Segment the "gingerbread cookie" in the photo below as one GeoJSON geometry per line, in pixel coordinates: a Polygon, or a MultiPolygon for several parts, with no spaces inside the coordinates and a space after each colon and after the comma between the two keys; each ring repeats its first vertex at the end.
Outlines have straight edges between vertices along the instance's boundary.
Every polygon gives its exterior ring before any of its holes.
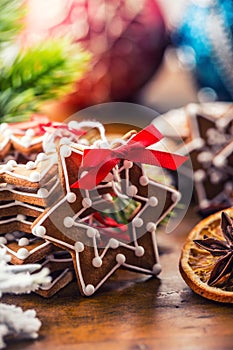
{"type": "Polygon", "coordinates": [[[8,254],[11,256],[11,264],[21,264],[34,263],[39,261],[54,250],[54,248],[52,244],[48,242],[41,238],[35,237],[30,233],[27,233],[19,231],[12,232],[8,232],[4,234],[1,234],[0,239],[0,246],[6,249],[8,254]]]}
{"type": "Polygon", "coordinates": [[[49,284],[43,285],[34,292],[46,298],[51,297],[59,291],[65,287],[74,280],[75,276],[74,268],[72,259],[70,255],[67,251],[56,251],[50,254],[41,261],[39,262],[42,268],[45,267],[49,268],[50,272],[51,280],[49,284]]]}
{"type": "Polygon", "coordinates": [[[123,143],[124,149],[117,147],[113,159],[108,159],[110,150],[104,150],[104,160],[107,154],[107,167],[100,165],[99,169],[104,171],[95,178],[89,178],[97,169],[96,165],[91,169],[85,168],[85,153],[90,155],[93,149],[83,151],[79,145],[69,144],[60,146],[59,155],[60,176],[62,180],[64,191],[63,197],[56,203],[45,211],[32,225],[32,231],[35,236],[41,237],[70,252],[74,262],[79,289],[82,294],[88,296],[96,292],[105,281],[119,268],[124,268],[152,275],[158,275],[161,269],[156,240],[156,227],[172,209],[180,198],[180,193],[171,187],[150,180],[145,174],[141,166],[126,159],[130,156],[137,158],[140,151],[151,165],[153,161],[157,165],[166,160],[167,166],[175,167],[181,164],[185,159],[181,157],[160,152],[145,150],[147,146],[160,140],[162,136],[152,125],[123,143]],[[132,205],[134,210],[124,223],[111,218],[124,211],[126,207],[132,205]],[[117,208],[123,201],[123,207],[117,208]],[[130,146],[130,153],[125,149],[130,146]],[[135,151],[135,146],[140,148],[135,151]]]}

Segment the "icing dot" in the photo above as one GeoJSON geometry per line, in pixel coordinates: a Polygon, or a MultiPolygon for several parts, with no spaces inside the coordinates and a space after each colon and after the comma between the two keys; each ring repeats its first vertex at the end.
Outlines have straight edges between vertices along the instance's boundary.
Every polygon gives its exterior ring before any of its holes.
{"type": "Polygon", "coordinates": [[[29,245],[29,239],[25,237],[23,237],[19,239],[18,244],[18,245],[22,247],[25,246],[29,245]]]}
{"type": "Polygon", "coordinates": [[[17,252],[17,258],[22,259],[22,260],[27,258],[29,255],[29,251],[25,248],[20,248],[17,252]]]}
{"type": "Polygon", "coordinates": [[[80,138],[79,141],[80,144],[88,146],[90,144],[88,140],[84,138],[80,138]]]}
{"type": "Polygon", "coordinates": [[[4,244],[3,245],[7,244],[7,239],[4,237],[0,237],[0,244],[4,244]]]}
{"type": "Polygon", "coordinates": [[[68,127],[74,129],[79,129],[79,123],[77,121],[73,120],[68,123],[68,127]]]}
{"type": "Polygon", "coordinates": [[[129,169],[133,167],[133,162],[126,160],[124,160],[124,168],[129,169]]]}
{"type": "Polygon", "coordinates": [[[12,135],[12,131],[9,129],[7,129],[3,131],[4,136],[6,137],[10,137],[12,135]]]}
{"type": "Polygon", "coordinates": [[[112,237],[109,241],[109,247],[113,249],[117,249],[119,246],[119,241],[113,238],[112,237]]]}
{"type": "Polygon", "coordinates": [[[30,181],[35,182],[39,182],[40,180],[40,173],[39,173],[35,171],[36,172],[32,172],[30,175],[30,181]]]}
{"type": "Polygon", "coordinates": [[[142,227],[143,224],[143,220],[140,218],[134,218],[132,221],[133,225],[138,228],[142,227]]]}
{"type": "Polygon", "coordinates": [[[33,231],[34,234],[40,237],[43,237],[46,233],[46,228],[43,226],[37,226],[33,231]]]}
{"type": "Polygon", "coordinates": [[[138,190],[136,186],[132,185],[128,187],[126,191],[128,196],[131,197],[135,196],[137,194],[138,190]]]}
{"type": "Polygon", "coordinates": [[[154,264],[152,270],[155,275],[158,275],[162,270],[161,265],[159,263],[155,263],[157,264],[154,264]]]}
{"type": "Polygon", "coordinates": [[[141,176],[139,180],[140,185],[144,186],[148,185],[149,181],[148,177],[146,176],[141,176]]]}
{"type": "Polygon", "coordinates": [[[60,144],[63,145],[69,145],[71,142],[69,138],[65,137],[63,137],[62,139],[61,137],[60,144]]]}
{"type": "Polygon", "coordinates": [[[181,197],[181,193],[179,192],[173,192],[171,198],[173,202],[180,201],[181,197]]]}
{"type": "Polygon", "coordinates": [[[97,230],[91,227],[90,226],[87,230],[87,235],[89,238],[93,238],[97,233],[97,230]]]}
{"type": "Polygon", "coordinates": [[[88,174],[88,171],[84,171],[80,174],[80,178],[81,178],[88,174]]]}
{"type": "Polygon", "coordinates": [[[39,189],[38,189],[37,193],[38,197],[43,198],[47,198],[49,194],[49,191],[45,188],[41,188],[39,189]]]}
{"type": "Polygon", "coordinates": [[[8,241],[14,241],[15,240],[15,236],[11,233],[7,233],[5,236],[5,237],[7,240],[8,241]]]}
{"type": "Polygon", "coordinates": [[[74,224],[74,219],[71,217],[67,217],[69,216],[65,217],[63,223],[66,228],[71,228],[74,224]]]}
{"type": "Polygon", "coordinates": [[[213,159],[213,163],[216,167],[221,168],[225,166],[226,164],[226,158],[224,156],[220,155],[217,156],[213,159]]]}
{"type": "Polygon", "coordinates": [[[154,207],[158,205],[158,198],[154,196],[150,197],[148,202],[150,206],[154,207]]]}
{"type": "Polygon", "coordinates": [[[4,165],[3,170],[4,171],[9,171],[9,172],[13,171],[13,166],[9,163],[8,163],[4,165]]]}
{"type": "Polygon", "coordinates": [[[113,200],[113,198],[111,194],[107,193],[108,194],[104,194],[102,197],[105,201],[112,202],[113,200]]]}
{"type": "Polygon", "coordinates": [[[202,169],[197,170],[194,174],[194,177],[195,181],[199,182],[204,180],[206,176],[205,171],[202,169]]]}
{"type": "Polygon", "coordinates": [[[37,156],[36,160],[39,161],[37,162],[43,161],[48,159],[48,156],[44,153],[39,153],[37,156]]]}
{"type": "Polygon", "coordinates": [[[84,208],[88,208],[91,207],[92,203],[91,199],[89,198],[85,198],[82,200],[82,204],[84,208]]]}
{"type": "Polygon", "coordinates": [[[26,216],[22,214],[18,214],[17,216],[17,220],[20,221],[22,221],[26,219],[26,216]]]}
{"type": "Polygon", "coordinates": [[[103,181],[108,182],[114,181],[113,180],[113,174],[112,173],[108,173],[108,174],[103,181]]]}
{"type": "Polygon", "coordinates": [[[0,126],[0,131],[2,132],[6,130],[7,130],[8,126],[8,124],[6,123],[1,123],[0,126]]]}
{"type": "Polygon", "coordinates": [[[117,254],[116,257],[116,259],[117,263],[121,265],[125,263],[126,259],[125,255],[121,254],[117,254]]]}
{"type": "Polygon", "coordinates": [[[8,164],[12,167],[13,167],[17,166],[17,162],[14,160],[12,159],[8,161],[7,164],[8,164]]]}
{"type": "Polygon", "coordinates": [[[207,208],[209,205],[209,201],[207,199],[203,199],[200,203],[200,208],[203,209],[207,208]]]}
{"type": "Polygon", "coordinates": [[[25,133],[26,136],[31,138],[31,137],[35,136],[35,133],[33,129],[28,129],[25,133]]]}
{"type": "Polygon", "coordinates": [[[74,247],[76,251],[80,253],[80,252],[84,251],[84,244],[81,242],[79,241],[75,243],[74,247]]]}
{"type": "Polygon", "coordinates": [[[197,158],[198,162],[203,163],[211,162],[213,158],[213,154],[212,156],[211,152],[205,152],[207,151],[203,152],[202,152],[198,154],[197,158]]]}
{"type": "Polygon", "coordinates": [[[30,161],[26,163],[26,169],[31,170],[36,168],[36,166],[35,162],[31,161],[30,161]]]}
{"type": "Polygon", "coordinates": [[[62,145],[60,149],[60,152],[61,156],[66,157],[64,158],[70,157],[72,152],[70,147],[67,145],[62,145]]]}
{"type": "Polygon", "coordinates": [[[95,257],[94,259],[93,257],[92,264],[95,268],[96,266],[96,268],[101,267],[102,263],[102,259],[99,257],[95,257]]]}
{"type": "Polygon", "coordinates": [[[93,294],[95,291],[95,289],[93,285],[92,284],[88,284],[85,288],[85,292],[84,290],[85,295],[89,296],[93,294]]]}
{"type": "Polygon", "coordinates": [[[198,139],[195,139],[195,148],[198,149],[202,148],[205,144],[204,140],[200,138],[196,138],[198,139]]]}
{"type": "Polygon", "coordinates": [[[152,222],[148,222],[146,226],[147,231],[150,232],[154,232],[156,229],[156,224],[152,222]]]}
{"type": "Polygon", "coordinates": [[[139,247],[136,247],[135,251],[135,255],[138,257],[142,257],[144,255],[145,251],[143,247],[141,246],[137,246],[139,247]]]}
{"type": "Polygon", "coordinates": [[[24,136],[23,138],[22,136],[21,142],[23,143],[24,147],[29,147],[31,144],[31,139],[26,136],[24,136]]]}
{"type": "Polygon", "coordinates": [[[69,192],[69,194],[68,192],[66,196],[67,202],[72,203],[74,203],[76,201],[77,197],[75,193],[71,192],[69,192]]]}

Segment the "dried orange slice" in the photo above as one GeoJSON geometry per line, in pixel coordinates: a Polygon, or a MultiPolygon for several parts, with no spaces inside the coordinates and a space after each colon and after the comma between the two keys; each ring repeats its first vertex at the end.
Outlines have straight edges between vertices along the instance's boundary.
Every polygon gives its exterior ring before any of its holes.
{"type": "MultiPolygon", "coordinates": [[[[221,226],[221,220],[222,212],[218,212],[203,220],[198,224],[194,228],[187,237],[185,244],[182,250],[180,261],[180,271],[183,278],[191,289],[198,294],[206,298],[220,302],[233,303],[233,278],[228,279],[226,283],[220,283],[214,286],[209,284],[211,273],[221,257],[217,254],[214,256],[207,250],[195,243],[194,240],[206,240],[208,236],[209,241],[213,241],[212,239],[223,242],[227,245],[221,226]]],[[[223,211],[231,218],[233,220],[233,207],[223,211]]],[[[230,249],[233,249],[231,246],[230,244],[230,249]]]]}

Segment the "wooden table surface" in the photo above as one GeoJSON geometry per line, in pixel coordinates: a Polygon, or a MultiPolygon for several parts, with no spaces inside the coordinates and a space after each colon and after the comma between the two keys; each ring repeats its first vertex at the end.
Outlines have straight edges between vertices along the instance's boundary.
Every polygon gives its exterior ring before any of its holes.
{"type": "Polygon", "coordinates": [[[179,349],[192,350],[211,349],[222,350],[233,348],[233,308],[229,305],[224,305],[209,301],[193,293],[186,285],[179,274],[178,263],[181,247],[188,232],[200,219],[191,207],[185,218],[172,234],[159,233],[158,238],[163,270],[159,278],[150,278],[140,275],[123,271],[117,273],[95,296],[87,298],[79,295],[75,283],[71,284],[57,295],[47,300],[34,294],[21,296],[4,296],[3,302],[14,303],[26,309],[35,308],[43,324],[37,341],[23,341],[11,342],[8,347],[9,350],[23,349],[27,350],[74,349],[97,350],[101,349],[122,350],[126,349],[133,350],[166,349],[172,350],[179,349]]]}

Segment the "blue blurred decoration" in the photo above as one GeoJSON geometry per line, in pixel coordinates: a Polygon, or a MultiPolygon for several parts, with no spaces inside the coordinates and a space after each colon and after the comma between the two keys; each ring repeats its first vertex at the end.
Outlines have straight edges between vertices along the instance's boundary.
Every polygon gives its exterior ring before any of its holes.
{"type": "Polygon", "coordinates": [[[206,91],[212,91],[218,100],[229,101],[233,101],[233,0],[192,0],[187,6],[181,24],[172,34],[172,40],[175,45],[179,47],[178,50],[180,52],[181,62],[194,72],[199,87],[206,91]]]}

